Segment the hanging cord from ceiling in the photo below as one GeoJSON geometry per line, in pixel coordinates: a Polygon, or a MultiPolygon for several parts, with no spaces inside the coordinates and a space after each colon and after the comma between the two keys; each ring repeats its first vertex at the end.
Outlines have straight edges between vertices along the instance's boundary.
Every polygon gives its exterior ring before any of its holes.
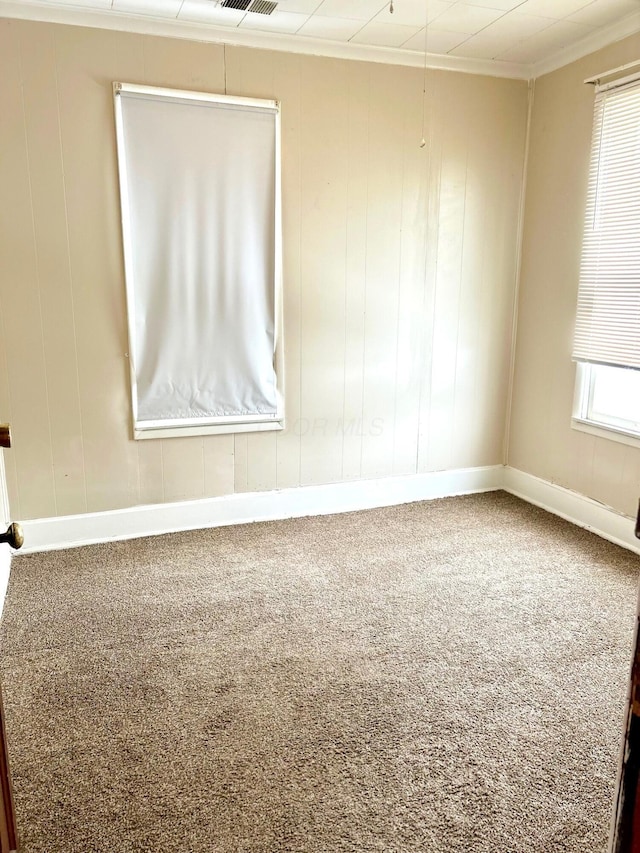
{"type": "Polygon", "coordinates": [[[422,113],[422,131],[420,144],[420,148],[426,147],[425,132],[426,100],[427,80],[427,66],[428,44],[429,5],[428,0],[424,0],[425,4],[425,17],[424,40],[424,56],[423,79],[422,113]]]}

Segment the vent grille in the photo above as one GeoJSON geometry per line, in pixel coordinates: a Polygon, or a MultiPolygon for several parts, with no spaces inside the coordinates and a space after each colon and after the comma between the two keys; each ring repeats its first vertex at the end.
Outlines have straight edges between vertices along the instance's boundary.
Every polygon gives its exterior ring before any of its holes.
{"type": "Polygon", "coordinates": [[[246,11],[250,4],[252,0],[224,0],[220,5],[225,8],[235,9],[243,11],[246,11]]]}
{"type": "Polygon", "coordinates": [[[272,0],[254,0],[252,1],[247,11],[259,14],[268,15],[272,14],[278,4],[272,0]]]}

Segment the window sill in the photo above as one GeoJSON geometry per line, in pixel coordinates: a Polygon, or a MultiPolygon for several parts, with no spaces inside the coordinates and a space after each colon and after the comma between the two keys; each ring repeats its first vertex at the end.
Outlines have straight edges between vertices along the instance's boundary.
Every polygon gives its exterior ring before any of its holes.
{"type": "Polygon", "coordinates": [[[573,417],[571,424],[573,429],[600,437],[606,439],[635,447],[640,448],[640,435],[633,433],[611,426],[573,417]]]}
{"type": "Polygon", "coordinates": [[[140,429],[134,428],[134,440],[140,440],[182,437],[257,432],[268,431],[278,431],[284,429],[284,420],[274,420],[267,422],[256,422],[217,424],[171,427],[164,427],[140,429]]]}

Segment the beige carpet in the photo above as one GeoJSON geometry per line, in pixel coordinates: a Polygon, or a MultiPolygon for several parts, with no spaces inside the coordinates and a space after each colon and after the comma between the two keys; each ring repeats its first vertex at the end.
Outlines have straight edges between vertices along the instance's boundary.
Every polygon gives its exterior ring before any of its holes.
{"type": "Polygon", "coordinates": [[[637,557],[501,492],[343,515],[186,533],[15,559],[0,646],[18,820],[24,853],[280,853],[369,853],[605,853],[635,610],[637,557]]]}

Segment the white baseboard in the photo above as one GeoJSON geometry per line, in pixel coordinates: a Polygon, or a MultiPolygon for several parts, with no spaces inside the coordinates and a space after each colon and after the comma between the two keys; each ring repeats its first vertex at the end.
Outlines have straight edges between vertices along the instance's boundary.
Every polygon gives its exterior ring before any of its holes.
{"type": "Polygon", "coordinates": [[[262,492],[244,493],[208,499],[142,506],[103,512],[22,521],[25,543],[21,553],[44,551],[186,530],[359,510],[457,495],[496,490],[503,486],[503,465],[491,466],[367,480],[363,480],[262,492]]]}
{"type": "Polygon", "coordinates": [[[10,551],[8,547],[0,547],[0,616],[1,616],[4,605],[8,584],[10,572],[11,556],[10,551]]]}
{"type": "Polygon", "coordinates": [[[239,494],[199,500],[142,506],[104,512],[22,521],[26,544],[20,553],[29,553],[194,529],[353,511],[451,496],[502,489],[586,529],[616,544],[640,554],[640,541],[634,537],[634,520],[587,497],[509,466],[496,465],[421,474],[239,494]]]}
{"type": "Polygon", "coordinates": [[[621,514],[609,507],[583,495],[506,465],[504,469],[503,489],[512,494],[540,507],[596,534],[616,544],[640,554],[640,541],[634,535],[635,519],[621,514]]]}

